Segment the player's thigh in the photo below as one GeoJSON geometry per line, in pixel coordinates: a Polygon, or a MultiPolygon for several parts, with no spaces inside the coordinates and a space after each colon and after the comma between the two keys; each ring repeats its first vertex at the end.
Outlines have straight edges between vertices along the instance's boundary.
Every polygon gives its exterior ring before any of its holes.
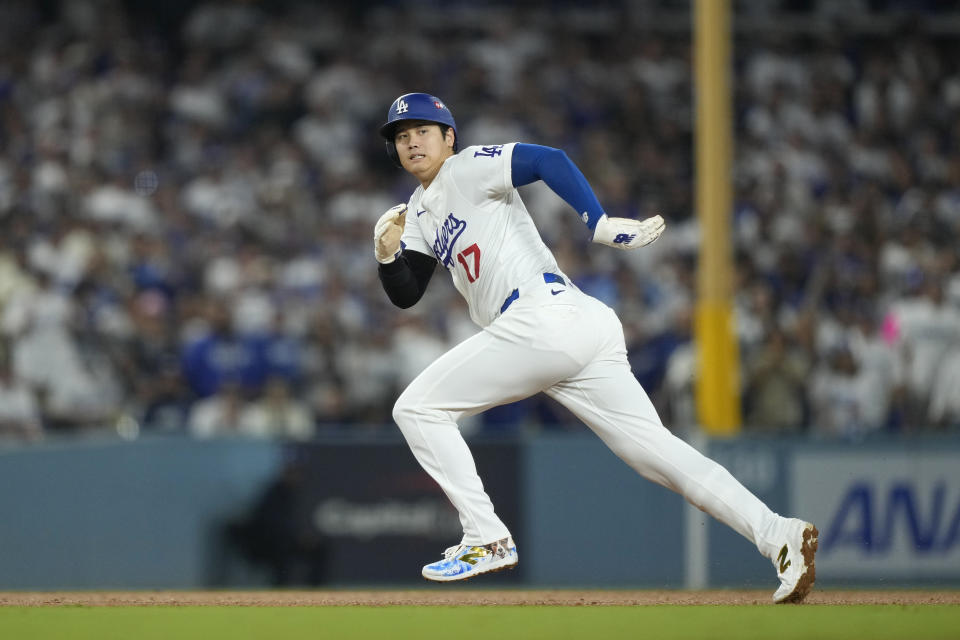
{"type": "Polygon", "coordinates": [[[625,358],[594,362],[576,377],[560,382],[545,392],[570,410],[603,440],[612,451],[645,477],[662,485],[676,488],[679,469],[698,456],[688,445],[665,428],[646,392],[634,377],[625,358]]]}
{"type": "Polygon", "coordinates": [[[398,406],[450,412],[454,420],[461,415],[472,415],[491,407],[523,399],[543,390],[579,370],[580,366],[565,352],[538,348],[522,341],[508,340],[482,331],[454,347],[431,364],[410,384],[397,401],[398,406]]]}
{"type": "Polygon", "coordinates": [[[663,425],[652,402],[644,389],[635,378],[625,357],[617,355],[606,359],[598,359],[573,376],[547,389],[546,393],[569,409],[602,437],[606,438],[606,434],[615,434],[622,430],[662,429],[663,425]]]}

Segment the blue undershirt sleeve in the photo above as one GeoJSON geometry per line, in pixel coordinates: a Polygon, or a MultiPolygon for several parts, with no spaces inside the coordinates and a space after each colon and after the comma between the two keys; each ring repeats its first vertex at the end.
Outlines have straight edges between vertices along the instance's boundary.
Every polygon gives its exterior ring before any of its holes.
{"type": "Polygon", "coordinates": [[[583,174],[562,150],[545,146],[519,143],[514,146],[511,162],[512,183],[514,187],[524,186],[537,180],[541,180],[572,207],[576,210],[591,231],[595,229],[598,220],[603,216],[604,212],[596,196],[583,174]]]}

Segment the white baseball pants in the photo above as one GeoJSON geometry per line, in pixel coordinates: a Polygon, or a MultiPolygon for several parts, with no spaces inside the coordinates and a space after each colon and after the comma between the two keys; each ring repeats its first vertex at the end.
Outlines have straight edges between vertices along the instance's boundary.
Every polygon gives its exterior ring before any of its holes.
{"type": "Polygon", "coordinates": [[[450,350],[425,369],[399,397],[392,413],[416,459],[446,494],[459,513],[465,544],[482,545],[510,536],[507,526],[499,519],[477,473],[473,457],[457,427],[458,419],[544,391],[573,412],[621,458],[642,476],[681,494],[686,500],[751,540],[767,558],[776,553],[774,535],[781,519],[719,464],[709,459],[664,427],[647,395],[630,370],[621,323],[612,309],[570,285],[547,284],[541,279],[520,288],[521,295],[499,318],[480,332],[450,350]]]}

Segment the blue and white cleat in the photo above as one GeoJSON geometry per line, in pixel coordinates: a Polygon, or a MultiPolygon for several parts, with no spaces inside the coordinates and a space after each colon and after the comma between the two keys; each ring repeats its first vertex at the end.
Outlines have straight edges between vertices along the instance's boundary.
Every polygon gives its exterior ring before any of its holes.
{"type": "Polygon", "coordinates": [[[422,572],[423,577],[429,580],[442,582],[468,579],[480,574],[514,568],[518,561],[517,548],[511,536],[496,542],[481,546],[470,546],[461,544],[448,548],[444,553],[444,559],[424,566],[422,572]]]}

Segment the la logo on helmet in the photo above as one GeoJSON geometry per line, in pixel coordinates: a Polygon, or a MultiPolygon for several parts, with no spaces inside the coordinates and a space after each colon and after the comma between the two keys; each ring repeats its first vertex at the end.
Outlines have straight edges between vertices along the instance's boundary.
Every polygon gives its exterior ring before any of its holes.
{"type": "Polygon", "coordinates": [[[402,99],[400,99],[397,104],[396,110],[397,114],[401,114],[407,112],[409,108],[408,104],[402,99]]]}

